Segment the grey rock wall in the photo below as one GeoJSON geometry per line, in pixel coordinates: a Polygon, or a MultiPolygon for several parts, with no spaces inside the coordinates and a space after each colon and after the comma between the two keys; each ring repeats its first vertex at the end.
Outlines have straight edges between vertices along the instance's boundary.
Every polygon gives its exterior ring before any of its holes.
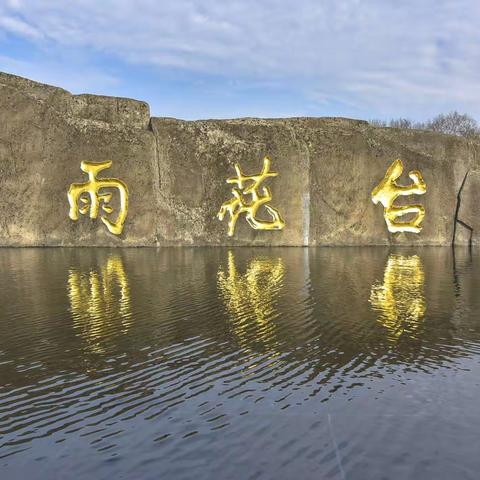
{"type": "Polygon", "coordinates": [[[188,121],[165,118],[150,118],[148,104],[134,100],[88,95],[72,95],[67,91],[0,72],[0,246],[152,246],[211,245],[344,245],[413,244],[450,245],[454,238],[457,244],[479,243],[480,145],[461,138],[427,132],[373,127],[362,121],[334,118],[255,119],[188,121]],[[129,212],[121,236],[110,234],[101,221],[82,216],[75,222],[69,219],[67,193],[70,183],[87,181],[79,166],[82,160],[97,162],[113,160],[112,167],[99,175],[122,179],[129,187],[129,212]],[[235,175],[234,164],[238,162],[246,174],[260,173],[264,155],[272,159],[272,170],[280,174],[265,183],[272,191],[271,205],[279,211],[287,225],[280,231],[254,231],[241,216],[233,237],[227,237],[227,221],[219,222],[217,213],[222,203],[231,198],[231,186],[225,180],[235,175]],[[408,170],[421,170],[427,185],[427,195],[399,199],[396,203],[422,203],[427,211],[421,234],[389,234],[383,218],[383,206],[371,203],[370,195],[392,161],[400,157],[405,165],[403,183],[409,184],[408,170]]]}

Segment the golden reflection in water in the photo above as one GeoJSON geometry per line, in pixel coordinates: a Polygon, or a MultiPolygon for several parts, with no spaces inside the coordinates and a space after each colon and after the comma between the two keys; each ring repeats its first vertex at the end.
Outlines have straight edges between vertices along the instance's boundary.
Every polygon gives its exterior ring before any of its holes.
{"type": "Polygon", "coordinates": [[[398,339],[406,332],[410,335],[415,336],[419,334],[426,311],[426,303],[424,295],[424,288],[425,276],[422,261],[418,255],[406,256],[390,254],[385,267],[383,284],[374,284],[371,289],[370,302],[373,308],[380,313],[378,320],[383,326],[387,328],[391,339],[398,339]]]}
{"type": "Polygon", "coordinates": [[[102,267],[84,273],[75,268],[69,269],[68,286],[68,293],[74,326],[78,331],[80,336],[86,340],[91,350],[99,353],[103,352],[102,341],[115,334],[127,332],[131,324],[131,306],[129,285],[121,257],[117,255],[111,255],[102,267]]]}
{"type": "Polygon", "coordinates": [[[285,267],[282,258],[255,258],[251,260],[243,274],[237,270],[233,251],[228,251],[227,271],[219,270],[217,276],[217,285],[231,318],[231,325],[241,347],[250,348],[253,344],[262,346],[271,351],[278,342],[275,333],[275,325],[272,321],[277,314],[275,304],[282,286],[285,273],[285,267]]]}

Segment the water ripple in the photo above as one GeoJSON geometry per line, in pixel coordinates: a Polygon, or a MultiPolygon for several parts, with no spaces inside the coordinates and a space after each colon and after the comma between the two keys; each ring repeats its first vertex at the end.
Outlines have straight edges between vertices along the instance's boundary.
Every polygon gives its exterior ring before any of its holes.
{"type": "Polygon", "coordinates": [[[0,470],[3,478],[49,478],[68,467],[79,478],[110,478],[113,472],[121,472],[129,478],[190,478],[192,470],[199,478],[241,478],[364,478],[373,478],[382,465],[393,469],[392,478],[466,478],[480,467],[476,455],[467,455],[480,424],[475,407],[479,392],[480,338],[478,283],[480,269],[477,255],[460,252],[453,258],[451,249],[388,250],[384,249],[271,249],[60,250],[1,250],[0,301],[0,470]],[[439,450],[448,458],[453,448],[461,462],[445,464],[437,459],[439,450]],[[449,442],[449,426],[458,433],[454,443],[449,442]]]}

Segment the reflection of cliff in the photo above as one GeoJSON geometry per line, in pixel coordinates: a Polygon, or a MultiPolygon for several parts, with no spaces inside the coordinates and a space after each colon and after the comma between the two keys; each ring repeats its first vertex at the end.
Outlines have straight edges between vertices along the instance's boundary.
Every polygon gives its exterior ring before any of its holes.
{"type": "Polygon", "coordinates": [[[236,267],[233,251],[228,251],[228,266],[227,271],[219,270],[217,276],[217,285],[229,314],[232,328],[241,346],[246,347],[252,343],[258,343],[267,349],[272,347],[276,343],[275,326],[272,320],[276,315],[275,302],[282,286],[285,273],[285,268],[281,258],[255,258],[249,262],[244,274],[239,273],[236,267]]]}
{"type": "Polygon", "coordinates": [[[387,328],[390,338],[395,339],[406,333],[414,337],[421,327],[426,310],[424,291],[425,276],[421,259],[417,255],[409,256],[390,254],[385,267],[383,283],[372,285],[370,299],[371,306],[379,313],[378,321],[387,328]]]}
{"type": "Polygon", "coordinates": [[[131,322],[130,289],[121,258],[115,255],[111,255],[102,268],[85,273],[75,268],[69,269],[68,282],[68,293],[74,325],[81,337],[85,340],[93,351],[102,352],[102,339],[116,333],[127,333],[131,322]]]}
{"type": "Polygon", "coordinates": [[[378,359],[383,364],[403,363],[424,368],[445,363],[468,354],[468,347],[480,340],[480,326],[477,318],[480,307],[478,253],[473,252],[473,259],[457,253],[456,274],[452,274],[452,250],[439,248],[396,250],[410,261],[398,262],[385,248],[305,249],[233,249],[229,255],[224,249],[126,249],[121,252],[89,249],[1,250],[0,267],[4,274],[0,279],[0,348],[2,361],[20,358],[23,365],[31,365],[40,357],[45,369],[31,369],[19,374],[14,363],[0,363],[0,377],[7,383],[18,385],[56,373],[60,367],[66,371],[89,371],[121,367],[123,361],[148,361],[149,345],[162,351],[174,351],[184,344],[205,342],[199,355],[162,353],[161,368],[206,367],[212,356],[230,355],[244,349],[249,360],[257,353],[281,353],[281,364],[311,372],[309,377],[334,375],[353,364],[364,365],[366,372],[378,359]],[[117,364],[109,363],[115,357],[124,359],[117,364]],[[395,338],[396,329],[403,333],[395,338]]]}

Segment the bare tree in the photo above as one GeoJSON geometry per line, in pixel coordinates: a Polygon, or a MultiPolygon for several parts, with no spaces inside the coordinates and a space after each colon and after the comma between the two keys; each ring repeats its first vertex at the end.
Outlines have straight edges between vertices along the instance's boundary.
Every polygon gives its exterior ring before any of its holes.
{"type": "Polygon", "coordinates": [[[415,128],[414,123],[412,120],[405,118],[397,118],[399,119],[394,119],[390,120],[389,125],[392,128],[399,128],[406,129],[415,128]]]}
{"type": "Polygon", "coordinates": [[[368,121],[370,125],[377,127],[388,127],[388,125],[387,121],[379,119],[371,119],[368,121]]]}
{"type": "Polygon", "coordinates": [[[388,127],[393,128],[410,129],[417,128],[418,125],[422,125],[412,121],[411,119],[405,118],[399,118],[397,119],[392,119],[388,121],[380,119],[373,119],[369,120],[370,124],[377,127],[388,127]]]}
{"type": "Polygon", "coordinates": [[[447,114],[442,114],[438,115],[426,123],[426,129],[443,133],[460,136],[468,138],[477,137],[480,132],[478,125],[475,119],[466,114],[461,114],[455,111],[453,111],[447,114]]]}
{"type": "Polygon", "coordinates": [[[461,114],[456,111],[453,111],[447,114],[440,114],[433,118],[425,122],[413,122],[412,120],[405,118],[392,119],[388,122],[383,120],[375,119],[368,122],[372,125],[379,127],[386,127],[408,129],[418,129],[429,130],[442,133],[476,139],[480,140],[480,127],[474,118],[467,114],[461,114]]]}

